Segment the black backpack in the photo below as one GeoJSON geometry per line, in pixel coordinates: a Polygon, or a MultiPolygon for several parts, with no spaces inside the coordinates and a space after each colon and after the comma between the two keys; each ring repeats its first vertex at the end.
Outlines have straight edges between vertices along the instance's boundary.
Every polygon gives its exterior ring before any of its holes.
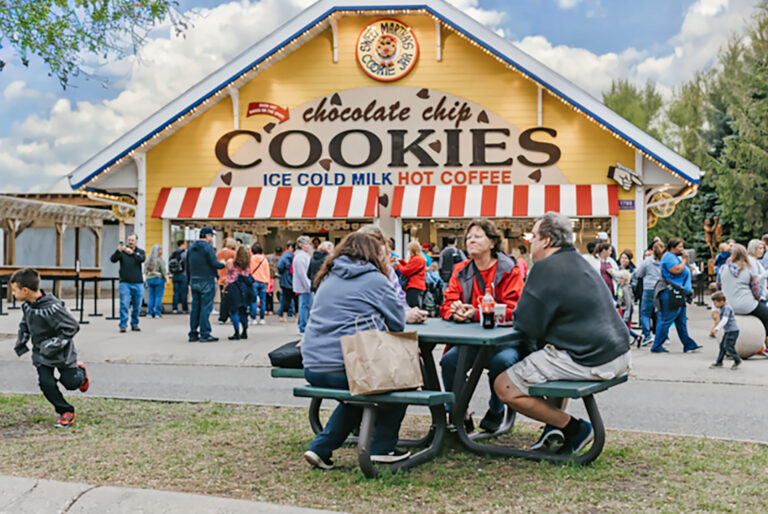
{"type": "Polygon", "coordinates": [[[184,262],[182,258],[182,252],[174,251],[171,256],[168,263],[169,271],[173,274],[178,274],[184,272],[184,262]]]}

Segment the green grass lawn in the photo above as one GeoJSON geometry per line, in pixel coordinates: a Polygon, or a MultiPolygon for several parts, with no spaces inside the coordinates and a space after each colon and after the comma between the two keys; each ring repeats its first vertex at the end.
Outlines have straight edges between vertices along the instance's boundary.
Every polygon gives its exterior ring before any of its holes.
{"type": "MultiPolygon", "coordinates": [[[[326,472],[310,469],[301,456],[312,436],[304,409],[231,405],[209,403],[199,404],[76,398],[77,423],[69,429],[53,429],[56,416],[49,404],[39,395],[1,395],[0,400],[0,434],[3,449],[2,474],[109,485],[172,490],[354,512],[403,511],[608,511],[707,511],[768,512],[768,446],[704,439],[608,431],[606,448],[595,464],[585,468],[476,456],[450,442],[441,457],[407,472],[366,480],[356,466],[355,449],[343,448],[334,455],[338,468],[326,472]]],[[[528,445],[538,436],[538,425],[519,423],[506,439],[528,445]]],[[[406,437],[418,437],[427,429],[429,418],[408,415],[401,434],[406,437]]]]}

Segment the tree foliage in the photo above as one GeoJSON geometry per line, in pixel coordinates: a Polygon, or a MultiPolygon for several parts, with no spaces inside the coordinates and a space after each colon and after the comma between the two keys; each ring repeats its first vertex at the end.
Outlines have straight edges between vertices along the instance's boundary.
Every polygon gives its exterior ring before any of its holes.
{"type": "Polygon", "coordinates": [[[657,130],[650,125],[652,121],[663,105],[662,95],[657,91],[654,82],[648,81],[642,89],[623,78],[612,82],[610,91],[603,94],[603,103],[615,112],[619,114],[638,127],[659,139],[661,138],[657,130]]]}
{"type": "MultiPolygon", "coordinates": [[[[41,58],[49,70],[49,76],[55,76],[64,89],[69,83],[70,77],[78,75],[81,71],[83,55],[89,53],[105,57],[112,55],[122,56],[136,52],[145,41],[149,31],[168,16],[179,33],[186,29],[185,19],[176,11],[177,1],[167,0],[0,0],[0,48],[4,45],[10,45],[22,65],[28,66],[32,55],[41,58]]],[[[0,59],[0,71],[5,66],[6,62],[0,59]]]]}

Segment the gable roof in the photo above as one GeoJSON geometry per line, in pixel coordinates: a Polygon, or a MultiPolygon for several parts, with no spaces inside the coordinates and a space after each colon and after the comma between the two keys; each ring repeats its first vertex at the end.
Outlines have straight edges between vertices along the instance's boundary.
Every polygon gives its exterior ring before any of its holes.
{"type": "Polygon", "coordinates": [[[416,11],[410,14],[427,13],[550,92],[579,112],[620,138],[674,175],[693,185],[699,184],[701,170],[696,166],[604,105],[588,93],[453,6],[440,0],[320,0],[166,105],[85,162],[67,176],[72,189],[88,189],[88,183],[138,151],[156,142],[163,132],[202,113],[209,102],[226,93],[228,87],[263,70],[276,59],[284,58],[291,43],[313,37],[319,31],[328,28],[334,14],[346,12],[351,15],[366,15],[387,10],[416,11]]]}

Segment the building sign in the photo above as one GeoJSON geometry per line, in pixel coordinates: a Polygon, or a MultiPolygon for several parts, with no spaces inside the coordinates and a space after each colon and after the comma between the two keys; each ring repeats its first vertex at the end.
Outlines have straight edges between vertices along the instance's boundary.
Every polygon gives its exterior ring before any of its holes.
{"type": "Polygon", "coordinates": [[[370,77],[379,81],[389,82],[398,80],[408,74],[414,66],[418,58],[419,52],[418,43],[411,28],[398,20],[389,18],[384,18],[371,23],[362,30],[358,37],[356,44],[356,60],[363,71],[370,77]]]}
{"type": "Polygon", "coordinates": [[[210,186],[430,185],[559,184],[569,184],[557,164],[561,156],[556,130],[546,127],[517,127],[479,105],[465,99],[433,90],[405,87],[380,86],[349,90],[316,99],[291,109],[283,123],[269,123],[258,131],[244,129],[227,132],[220,137],[215,147],[216,156],[222,166],[210,186]]]}
{"type": "Polygon", "coordinates": [[[635,200],[629,199],[620,199],[618,200],[619,206],[619,210],[623,210],[634,211],[635,209],[635,200]]]}

